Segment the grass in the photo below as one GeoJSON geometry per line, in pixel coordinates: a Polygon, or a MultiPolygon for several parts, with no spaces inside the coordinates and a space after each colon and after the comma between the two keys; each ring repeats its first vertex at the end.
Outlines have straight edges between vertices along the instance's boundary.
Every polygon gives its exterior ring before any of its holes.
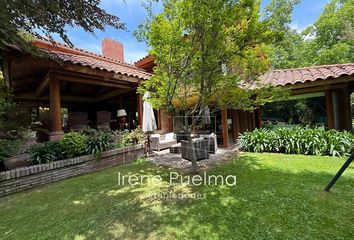
{"type": "Polygon", "coordinates": [[[5,197],[0,199],[0,239],[173,239],[352,239],[354,230],[354,169],[352,165],[334,187],[331,193],[321,191],[343,162],[344,158],[321,157],[296,155],[243,153],[240,157],[228,163],[214,167],[209,173],[226,175],[232,174],[237,176],[237,187],[217,186],[204,186],[192,187],[184,185],[168,186],[168,170],[153,166],[148,163],[130,164],[95,173],[73,178],[41,188],[5,197]],[[117,185],[117,171],[123,174],[160,174],[164,179],[155,185],[145,184],[132,187],[117,185]],[[156,199],[149,197],[153,194],[167,191],[204,194],[204,198],[194,199],[156,199]]]}

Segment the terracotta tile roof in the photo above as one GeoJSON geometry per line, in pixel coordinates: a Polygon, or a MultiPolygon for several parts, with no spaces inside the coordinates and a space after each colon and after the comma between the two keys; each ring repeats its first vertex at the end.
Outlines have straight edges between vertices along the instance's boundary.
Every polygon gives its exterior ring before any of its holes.
{"type": "Polygon", "coordinates": [[[142,69],[130,64],[125,63],[120,61],[97,54],[86,51],[82,49],[72,47],[62,44],[58,43],[54,46],[51,42],[44,40],[36,40],[34,44],[41,49],[46,52],[51,56],[55,57],[65,62],[69,62],[69,63],[103,71],[112,72],[142,79],[147,80],[151,75],[151,74],[142,69]]]}
{"type": "Polygon", "coordinates": [[[332,78],[334,79],[339,77],[344,76],[354,75],[354,63],[350,63],[346,64],[325,65],[309,67],[289,69],[279,70],[273,70],[266,73],[259,78],[262,83],[270,84],[278,86],[293,85],[291,84],[310,82],[332,78]]]}

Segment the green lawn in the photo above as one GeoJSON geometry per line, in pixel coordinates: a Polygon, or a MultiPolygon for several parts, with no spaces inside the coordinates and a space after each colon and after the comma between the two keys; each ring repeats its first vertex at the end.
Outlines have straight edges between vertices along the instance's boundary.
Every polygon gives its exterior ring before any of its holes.
{"type": "Polygon", "coordinates": [[[124,174],[158,174],[168,177],[167,169],[158,168],[146,163],[121,166],[107,170],[70,179],[41,188],[0,199],[0,239],[172,239],[348,239],[352,239],[354,232],[354,166],[351,166],[334,187],[331,193],[324,193],[322,190],[344,161],[340,158],[271,154],[257,154],[245,153],[233,161],[213,168],[210,172],[216,174],[235,174],[237,178],[237,187],[217,186],[207,186],[191,187],[180,185],[169,187],[166,179],[155,186],[147,184],[131,187],[117,185],[117,172],[124,174]],[[168,190],[178,192],[201,193],[205,195],[205,199],[150,199],[151,194],[168,190]]]}

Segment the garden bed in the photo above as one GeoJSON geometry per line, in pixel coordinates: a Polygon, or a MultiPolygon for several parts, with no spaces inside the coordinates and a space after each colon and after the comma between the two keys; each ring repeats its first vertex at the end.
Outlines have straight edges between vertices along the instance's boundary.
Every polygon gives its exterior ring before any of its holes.
{"type": "Polygon", "coordinates": [[[24,167],[6,171],[0,173],[0,197],[13,193],[33,188],[39,186],[82,174],[96,171],[134,160],[144,153],[144,149],[141,144],[132,146],[114,149],[103,152],[101,157],[98,161],[95,155],[89,155],[72,158],[39,165],[24,167]]]}

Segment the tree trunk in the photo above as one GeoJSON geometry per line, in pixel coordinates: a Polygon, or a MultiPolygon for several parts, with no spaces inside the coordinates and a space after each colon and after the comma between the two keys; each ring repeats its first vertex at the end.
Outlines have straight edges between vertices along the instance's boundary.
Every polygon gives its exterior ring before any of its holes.
{"type": "Polygon", "coordinates": [[[188,148],[188,154],[191,158],[192,168],[192,173],[198,173],[198,166],[195,152],[194,145],[192,140],[191,131],[189,131],[187,132],[188,148]]]}

